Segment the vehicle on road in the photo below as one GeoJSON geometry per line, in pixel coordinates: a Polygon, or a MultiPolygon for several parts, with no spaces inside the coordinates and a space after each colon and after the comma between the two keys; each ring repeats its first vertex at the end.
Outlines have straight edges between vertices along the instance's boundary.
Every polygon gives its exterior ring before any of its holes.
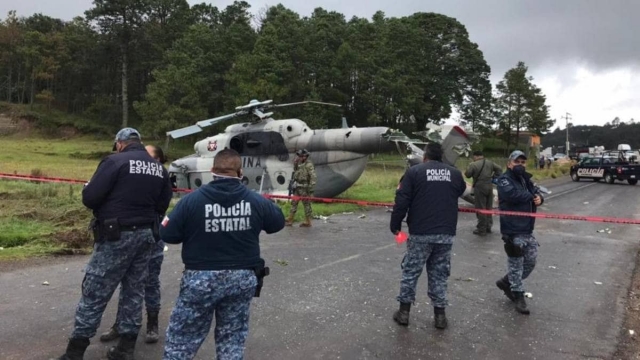
{"type": "Polygon", "coordinates": [[[561,153],[557,153],[553,156],[553,160],[555,161],[566,158],[567,156],[565,154],[561,153]]]}
{"type": "Polygon", "coordinates": [[[616,181],[626,181],[631,185],[636,185],[640,176],[640,164],[632,164],[627,161],[620,161],[620,159],[609,154],[603,154],[602,156],[594,157],[588,157],[584,158],[579,162],[571,167],[570,174],[572,180],[577,182],[584,178],[590,179],[597,181],[604,179],[605,182],[612,184],[616,181]]]}

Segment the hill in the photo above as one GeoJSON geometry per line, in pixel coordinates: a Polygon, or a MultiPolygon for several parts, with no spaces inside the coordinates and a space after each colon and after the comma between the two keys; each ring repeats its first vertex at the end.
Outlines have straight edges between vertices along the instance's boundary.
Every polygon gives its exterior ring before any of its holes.
{"type": "MultiPolygon", "coordinates": [[[[628,144],[634,149],[640,148],[640,124],[633,123],[627,124],[623,122],[613,125],[608,123],[603,126],[590,126],[582,125],[569,127],[569,138],[571,147],[582,146],[603,146],[607,149],[615,149],[618,144],[628,144]]],[[[566,129],[557,129],[541,138],[542,148],[551,147],[565,146],[566,136],[566,129]]]]}

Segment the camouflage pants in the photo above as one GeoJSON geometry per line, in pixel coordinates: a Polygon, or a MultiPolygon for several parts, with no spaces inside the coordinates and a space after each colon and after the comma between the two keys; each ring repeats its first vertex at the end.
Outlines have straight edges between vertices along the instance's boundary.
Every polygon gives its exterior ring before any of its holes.
{"type": "MultiPolygon", "coordinates": [[[[159,312],[161,304],[160,284],[160,280],[159,276],[161,271],[161,267],[164,257],[164,242],[160,240],[152,250],[148,268],[148,275],[146,280],[144,296],[144,300],[147,312],[159,312]]],[[[123,311],[124,297],[125,293],[122,286],[120,287],[119,300],[116,321],[116,325],[120,323],[123,315],[123,311]]],[[[115,330],[119,330],[117,326],[115,330]]]]}
{"type": "MultiPolygon", "coordinates": [[[[474,191],[475,209],[483,209],[492,210],[493,206],[493,199],[494,197],[492,184],[476,184],[474,191]]],[[[487,215],[476,213],[477,221],[477,230],[483,233],[491,230],[493,223],[492,215],[487,215]]]]}
{"type": "Polygon", "coordinates": [[[149,272],[145,288],[145,304],[147,312],[152,311],[159,312],[161,304],[160,281],[161,266],[164,259],[164,241],[159,241],[157,246],[152,251],[151,258],[149,262],[149,272]]]}
{"type": "Polygon", "coordinates": [[[75,327],[71,337],[79,337],[90,338],[94,336],[100,324],[104,310],[117,287],[121,282],[123,295],[121,304],[122,310],[119,330],[120,334],[137,334],[141,326],[143,294],[151,251],[156,242],[150,229],[142,229],[134,231],[123,231],[119,241],[106,241],[95,244],[93,254],[85,270],[85,276],[82,283],[82,295],[76,310],[75,327]]]}
{"type": "MultiPolygon", "coordinates": [[[[309,188],[299,186],[295,188],[293,195],[300,196],[312,196],[309,188]]],[[[305,213],[305,217],[311,218],[312,214],[311,202],[308,200],[301,200],[303,204],[305,213]]],[[[294,216],[297,210],[299,200],[292,200],[291,204],[290,215],[292,217],[294,216]]]]}
{"type": "Polygon", "coordinates": [[[185,270],[182,278],[179,296],[170,318],[170,322],[166,334],[166,340],[163,360],[176,360],[193,359],[209,332],[214,314],[215,314],[215,337],[217,360],[234,360],[243,359],[245,341],[248,335],[250,306],[257,284],[257,278],[252,270],[235,270],[207,271],[185,270]]]}
{"type": "Polygon", "coordinates": [[[524,292],[524,289],[522,281],[530,275],[536,264],[537,252],[537,248],[539,245],[536,240],[532,235],[516,235],[513,240],[515,246],[522,246],[524,254],[522,257],[508,257],[508,278],[512,292],[524,292]]]}
{"type": "Polygon", "coordinates": [[[399,296],[398,295],[397,300],[402,303],[414,303],[417,283],[424,267],[426,266],[428,278],[428,295],[434,307],[447,307],[446,295],[447,287],[447,281],[450,274],[450,264],[453,236],[449,235],[427,235],[425,236],[410,236],[407,242],[407,251],[403,259],[401,267],[403,271],[399,296]]]}

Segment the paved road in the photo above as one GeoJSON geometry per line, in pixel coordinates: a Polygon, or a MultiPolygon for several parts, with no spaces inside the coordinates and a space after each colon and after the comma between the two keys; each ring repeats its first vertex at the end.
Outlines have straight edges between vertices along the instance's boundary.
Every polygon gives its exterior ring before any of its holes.
{"type": "MultiPolygon", "coordinates": [[[[506,257],[498,233],[482,239],[472,234],[476,215],[461,213],[449,284],[449,328],[443,332],[434,328],[432,312],[426,292],[426,276],[421,277],[416,305],[412,309],[410,327],[399,328],[390,317],[396,308],[403,248],[396,245],[388,230],[389,212],[378,208],[359,218],[360,213],[331,216],[325,223],[317,219],[312,229],[287,228],[277,235],[262,237],[263,254],[273,272],[266,278],[262,296],[253,302],[250,332],[246,353],[246,359],[488,359],[608,359],[614,353],[624,314],[624,304],[638,250],[637,226],[538,219],[536,235],[541,244],[538,265],[525,285],[534,296],[527,301],[532,312],[530,316],[519,315],[493,282],[506,271],[506,257]],[[612,230],[611,234],[596,232],[606,227],[612,230]]],[[[74,310],[78,301],[86,256],[78,256],[57,264],[24,269],[0,275],[0,359],[50,359],[62,353],[72,327],[74,310]]],[[[540,211],[589,215],[636,217],[640,216],[639,187],[587,182],[573,183],[562,179],[549,186],[554,191],[540,211]]],[[[182,266],[179,247],[172,246],[166,256],[162,273],[163,307],[160,321],[164,329],[177,295],[182,266]]],[[[136,352],[137,359],[161,359],[163,335],[159,344],[148,345],[139,340],[136,352]]],[[[107,347],[95,337],[84,359],[104,359],[107,347]]],[[[197,359],[212,359],[215,355],[212,330],[197,359]]],[[[113,322],[116,304],[113,300],[106,311],[99,332],[105,331],[113,322]]]]}

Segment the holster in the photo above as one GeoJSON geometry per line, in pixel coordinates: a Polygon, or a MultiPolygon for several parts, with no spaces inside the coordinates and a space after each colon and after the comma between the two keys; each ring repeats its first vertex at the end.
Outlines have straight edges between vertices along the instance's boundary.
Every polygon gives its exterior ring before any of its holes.
{"type": "Polygon", "coordinates": [[[522,247],[516,246],[514,243],[514,236],[512,235],[506,235],[502,234],[502,240],[505,242],[504,247],[506,254],[510,257],[522,257],[524,253],[522,247]]]}
{"type": "Polygon", "coordinates": [[[99,224],[97,218],[93,217],[95,218],[92,218],[87,229],[91,232],[93,236],[94,242],[100,242],[100,237],[99,224]]]}
{"type": "Polygon", "coordinates": [[[259,297],[263,284],[263,279],[264,277],[269,275],[270,271],[269,267],[264,266],[264,263],[260,264],[262,265],[257,266],[253,269],[255,274],[257,278],[257,283],[256,290],[254,296],[255,297],[259,297]]]}
{"type": "Polygon", "coordinates": [[[99,229],[101,238],[103,238],[108,241],[119,241],[121,237],[121,232],[119,223],[117,218],[113,218],[104,220],[99,229]]]}

